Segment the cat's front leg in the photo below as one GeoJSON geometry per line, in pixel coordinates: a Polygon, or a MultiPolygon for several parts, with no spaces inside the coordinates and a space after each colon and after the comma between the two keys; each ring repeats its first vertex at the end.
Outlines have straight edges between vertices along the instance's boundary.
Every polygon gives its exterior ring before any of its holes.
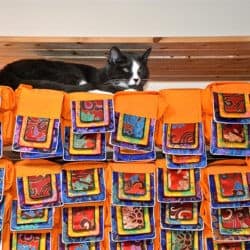
{"type": "Polygon", "coordinates": [[[127,90],[123,90],[126,91],[138,91],[135,89],[125,89],[127,90]]]}
{"type": "Polygon", "coordinates": [[[88,83],[85,79],[81,79],[78,84],[80,86],[82,86],[88,84],[88,83]]]}
{"type": "Polygon", "coordinates": [[[93,90],[89,90],[88,92],[92,93],[105,94],[114,94],[114,93],[106,91],[104,91],[95,89],[93,90]]]}

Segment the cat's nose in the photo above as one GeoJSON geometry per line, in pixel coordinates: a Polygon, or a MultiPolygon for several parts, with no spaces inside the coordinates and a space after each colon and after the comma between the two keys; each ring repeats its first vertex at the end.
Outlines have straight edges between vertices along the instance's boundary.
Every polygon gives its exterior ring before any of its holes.
{"type": "Polygon", "coordinates": [[[138,78],[134,78],[134,82],[136,83],[140,80],[138,78]]]}

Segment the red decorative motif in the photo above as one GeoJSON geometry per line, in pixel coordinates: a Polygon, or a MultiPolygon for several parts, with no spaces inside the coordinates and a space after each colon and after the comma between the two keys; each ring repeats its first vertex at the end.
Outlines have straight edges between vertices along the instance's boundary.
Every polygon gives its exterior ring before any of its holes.
{"type": "Polygon", "coordinates": [[[245,99],[245,98],[244,94],[222,94],[224,106],[224,111],[228,113],[244,113],[246,112],[245,99]]]}
{"type": "Polygon", "coordinates": [[[217,248],[218,246],[218,250],[242,250],[241,244],[240,242],[234,243],[235,242],[232,242],[228,243],[218,243],[217,248]]]}
{"type": "Polygon", "coordinates": [[[30,198],[35,199],[45,199],[50,197],[53,195],[51,179],[51,175],[49,174],[43,176],[42,175],[38,176],[29,176],[28,179],[29,194],[30,198]]]}
{"type": "Polygon", "coordinates": [[[190,174],[189,170],[176,170],[168,169],[168,189],[172,191],[182,191],[189,190],[190,188],[190,174]]]}
{"type": "Polygon", "coordinates": [[[17,236],[17,244],[16,249],[30,249],[39,250],[40,248],[40,246],[41,234],[32,234],[18,233],[17,236]]]}
{"type": "Polygon", "coordinates": [[[123,226],[125,230],[134,229],[141,229],[145,227],[144,216],[144,211],[142,207],[122,207],[121,212],[122,210],[122,218],[123,226]]]}
{"type": "Polygon", "coordinates": [[[220,187],[222,196],[225,197],[241,196],[245,194],[244,188],[243,185],[242,175],[239,173],[232,173],[228,174],[220,174],[219,177],[220,187]]]}
{"type": "Polygon", "coordinates": [[[243,124],[222,124],[222,136],[224,141],[227,142],[233,142],[244,143],[245,141],[245,137],[244,128],[243,124]]]}
{"type": "Polygon", "coordinates": [[[24,140],[32,142],[45,142],[47,138],[47,133],[50,120],[45,118],[36,118],[28,117],[24,136],[24,140]]]}
{"type": "Polygon", "coordinates": [[[72,209],[72,221],[73,231],[90,231],[95,229],[95,207],[75,207],[73,208],[72,209]]]}
{"type": "Polygon", "coordinates": [[[170,219],[177,220],[191,220],[193,217],[193,203],[189,202],[191,203],[181,203],[171,204],[169,208],[170,212],[169,215],[170,219]]]}
{"type": "Polygon", "coordinates": [[[136,173],[137,174],[131,173],[123,173],[122,176],[123,176],[124,186],[124,193],[128,194],[129,195],[145,195],[146,191],[145,176],[145,174],[141,173],[142,174],[136,173]]]}
{"type": "Polygon", "coordinates": [[[120,249],[123,250],[146,250],[145,245],[143,241],[126,241],[128,242],[117,243],[120,244],[120,249]]]}
{"type": "Polygon", "coordinates": [[[82,121],[85,122],[96,122],[103,121],[104,119],[104,105],[103,100],[92,100],[90,101],[82,101],[80,102],[81,110],[81,114],[80,116],[82,121]],[[91,119],[90,120],[86,120],[82,117],[86,116],[87,114],[89,118],[91,115],[91,119]]]}
{"type": "Polygon", "coordinates": [[[94,169],[87,169],[85,170],[72,170],[71,173],[71,185],[73,190],[76,191],[87,191],[92,190],[95,188],[94,177],[94,169]]]}
{"type": "Polygon", "coordinates": [[[222,225],[224,228],[231,229],[240,229],[249,228],[250,226],[250,219],[249,208],[247,207],[243,207],[241,208],[235,208],[221,209],[221,213],[222,225]]]}
{"type": "Polygon", "coordinates": [[[170,136],[170,140],[171,144],[195,144],[195,134],[196,124],[194,123],[189,123],[185,124],[173,124],[171,125],[170,136]]]}

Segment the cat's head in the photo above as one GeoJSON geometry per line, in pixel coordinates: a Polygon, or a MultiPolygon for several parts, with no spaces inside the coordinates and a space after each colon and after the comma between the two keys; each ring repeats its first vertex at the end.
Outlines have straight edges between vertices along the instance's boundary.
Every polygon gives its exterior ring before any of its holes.
{"type": "Polygon", "coordinates": [[[106,67],[106,73],[108,77],[107,83],[119,88],[130,89],[142,90],[146,82],[149,77],[149,72],[147,64],[148,58],[152,48],[147,49],[144,53],[140,54],[135,53],[123,52],[117,47],[112,47],[109,52],[108,57],[108,63],[106,67]]]}

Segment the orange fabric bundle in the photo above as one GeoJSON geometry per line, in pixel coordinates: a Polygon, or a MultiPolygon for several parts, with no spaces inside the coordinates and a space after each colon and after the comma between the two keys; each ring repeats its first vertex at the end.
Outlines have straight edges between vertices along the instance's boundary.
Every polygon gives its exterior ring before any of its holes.
{"type": "MultiPolygon", "coordinates": [[[[73,207],[94,206],[103,206],[104,216],[104,229],[105,227],[104,234],[104,240],[100,242],[101,246],[101,249],[108,249],[108,247],[106,248],[103,246],[109,246],[109,236],[108,234],[110,226],[110,214],[109,216],[110,210],[110,195],[107,190],[108,189],[105,189],[106,195],[106,199],[103,201],[91,201],[80,203],[64,204],[64,207],[69,207],[67,208],[73,207]]],[[[106,163],[88,162],[90,163],[78,162],[67,163],[62,166],[62,170],[69,171],[78,171],[82,170],[99,169],[103,169],[104,171],[104,177],[105,185],[106,187],[107,183],[111,183],[110,177],[107,170],[108,165],[106,163]]],[[[97,181],[100,182],[100,179],[97,181]]]]}
{"type": "Polygon", "coordinates": [[[16,176],[17,189],[17,193],[19,201],[19,205],[20,209],[41,209],[47,207],[61,206],[61,193],[60,189],[61,179],[61,166],[53,162],[45,160],[38,159],[36,160],[26,160],[20,161],[15,164],[16,176]],[[31,187],[34,192],[31,192],[31,187]]]}
{"type": "Polygon", "coordinates": [[[161,90],[159,93],[160,97],[159,106],[159,114],[161,115],[161,119],[157,126],[156,135],[156,145],[162,145],[162,135],[163,131],[162,126],[165,123],[175,124],[180,123],[193,123],[202,122],[202,114],[201,105],[202,89],[168,89],[166,90],[161,90]]]}
{"type": "Polygon", "coordinates": [[[157,159],[155,164],[157,169],[160,168],[164,170],[165,168],[166,170],[166,163],[165,159],[157,159]]]}
{"type": "Polygon", "coordinates": [[[61,208],[55,208],[54,219],[54,224],[53,229],[51,233],[51,250],[56,250],[60,249],[59,247],[59,243],[61,235],[61,227],[62,229],[61,220],[61,208]]]}
{"type": "Polygon", "coordinates": [[[3,141],[3,145],[11,145],[13,136],[15,120],[15,117],[14,110],[11,110],[0,113],[0,120],[2,124],[2,131],[3,141]]]}
{"type": "Polygon", "coordinates": [[[45,89],[31,89],[30,86],[20,85],[16,92],[17,103],[15,128],[13,140],[13,150],[20,152],[23,152],[43,154],[47,153],[50,154],[55,153],[59,147],[58,144],[60,136],[60,122],[62,105],[64,93],[60,91],[49,90],[45,89]]]}
{"type": "Polygon", "coordinates": [[[5,169],[5,177],[4,188],[4,192],[12,192],[12,189],[15,184],[15,171],[13,163],[10,160],[6,159],[0,159],[0,166],[5,169]]]}
{"type": "MultiPolygon", "coordinates": [[[[155,173],[155,164],[153,163],[141,163],[137,162],[135,163],[109,163],[109,171],[121,172],[130,173],[155,173]]],[[[109,179],[107,185],[107,189],[108,187],[111,192],[111,188],[110,185],[112,185],[112,181],[113,180],[109,179]]]]}
{"type": "MultiPolygon", "coordinates": [[[[16,184],[15,177],[24,177],[38,175],[44,175],[49,173],[51,174],[55,173],[59,173],[61,172],[61,168],[58,164],[45,160],[23,160],[25,161],[20,161],[15,164],[15,166],[13,166],[13,170],[15,170],[15,176],[11,177],[15,179],[12,180],[13,185],[11,189],[11,199],[9,203],[9,216],[10,218],[11,207],[12,201],[17,199],[17,189],[16,184]]],[[[60,208],[55,208],[54,217],[54,223],[53,230],[44,230],[26,231],[22,231],[22,233],[50,233],[51,241],[51,249],[56,250],[58,249],[58,237],[55,237],[60,230],[61,232],[60,224],[61,226],[61,215],[60,208]]],[[[6,232],[8,229],[9,235],[10,233],[10,226],[9,224],[7,228],[6,226],[6,232]]],[[[5,247],[2,249],[11,249],[9,248],[5,247]]],[[[5,240],[4,242],[3,240],[4,244],[6,244],[5,240]]],[[[9,244],[10,240],[8,240],[9,244]]]]}
{"type": "Polygon", "coordinates": [[[1,168],[5,168],[5,172],[4,193],[4,213],[3,220],[2,241],[2,249],[10,249],[10,222],[11,204],[14,194],[13,187],[15,184],[14,178],[15,176],[15,171],[14,166],[11,161],[10,161],[6,159],[1,159],[0,162],[1,168]]]}
{"type": "Polygon", "coordinates": [[[97,93],[81,92],[75,92],[73,93],[69,93],[71,94],[65,93],[65,94],[63,102],[62,119],[63,118],[65,125],[66,126],[70,126],[71,124],[71,102],[74,101],[101,100],[113,99],[113,95],[111,94],[101,94],[97,93]]]}
{"type": "Polygon", "coordinates": [[[37,175],[52,174],[57,174],[61,172],[61,166],[58,164],[51,161],[40,159],[42,160],[39,159],[35,160],[25,160],[19,161],[15,164],[16,174],[16,178],[21,177],[33,176],[37,175]]]}
{"type": "Polygon", "coordinates": [[[144,117],[149,118],[157,119],[158,117],[158,92],[154,91],[146,91],[142,92],[119,92],[114,95],[115,109],[115,111],[120,113],[123,114],[127,114],[144,117]]]}
{"type": "MultiPolygon", "coordinates": [[[[62,170],[71,171],[87,170],[92,169],[100,169],[100,168],[104,170],[104,181],[107,183],[112,182],[108,174],[108,171],[106,171],[107,167],[107,164],[105,163],[99,163],[91,162],[87,163],[81,162],[73,162],[71,163],[67,163],[62,166],[62,170]]],[[[89,203],[90,202],[85,202],[85,204],[81,203],[79,203],[79,206],[87,205],[91,203],[96,204],[104,205],[106,210],[108,209],[108,205],[106,206],[108,199],[109,196],[106,188],[106,197],[105,201],[95,202],[94,201],[89,203]]],[[[64,204],[64,207],[78,206],[78,204],[73,204],[64,204]]],[[[105,219],[107,218],[106,216],[105,219]]]]}
{"type": "MultiPolygon", "coordinates": [[[[155,163],[141,163],[137,162],[129,163],[114,163],[110,162],[108,165],[108,177],[107,186],[106,188],[109,195],[109,205],[111,205],[111,196],[112,192],[114,192],[113,188],[114,182],[112,175],[113,172],[119,173],[134,174],[132,173],[141,174],[154,174],[155,177],[156,175],[156,167],[155,163]]],[[[160,249],[160,222],[159,218],[160,218],[159,212],[160,208],[159,207],[159,203],[155,202],[154,211],[155,224],[155,228],[156,238],[152,241],[154,241],[154,249],[160,249]]],[[[111,215],[109,211],[109,219],[111,219],[111,215]]],[[[109,247],[107,244],[105,249],[108,249],[109,247]]],[[[156,191],[156,184],[154,184],[155,186],[155,193],[156,191]]],[[[149,184],[145,184],[146,188],[149,184]]],[[[109,224],[112,224],[110,220],[109,224]]],[[[111,225],[109,227],[111,231],[111,225]]]]}
{"type": "MultiPolygon", "coordinates": [[[[160,204],[161,203],[157,202],[155,208],[155,215],[156,221],[155,219],[156,225],[156,229],[155,227],[156,233],[156,237],[154,241],[154,245],[155,249],[161,249],[161,236],[160,238],[161,232],[160,214],[160,204]]],[[[159,167],[160,168],[163,169],[163,172],[166,168],[166,160],[164,159],[157,159],[155,163],[155,173],[159,167]]],[[[158,193],[158,190],[157,191],[158,193]]]]}
{"type": "Polygon", "coordinates": [[[144,92],[119,92],[115,94],[114,98],[116,118],[116,129],[111,135],[110,143],[114,146],[124,148],[135,150],[151,152],[154,150],[154,133],[156,120],[158,119],[158,93],[153,91],[148,91],[144,92]]]}
{"type": "Polygon", "coordinates": [[[76,93],[65,94],[64,103],[63,102],[62,120],[64,131],[65,142],[64,151],[64,160],[70,161],[74,160],[77,161],[92,160],[96,161],[105,159],[105,133],[114,129],[113,95],[109,94],[105,94],[82,92],[74,92],[76,93]]]}
{"type": "MultiPolygon", "coordinates": [[[[106,182],[106,186],[107,192],[109,195],[109,197],[112,193],[112,189],[114,184],[112,178],[112,174],[113,172],[124,173],[129,173],[134,174],[132,173],[141,174],[148,174],[153,173],[155,176],[155,164],[153,163],[142,163],[138,162],[128,163],[111,163],[111,161],[108,165],[108,172],[106,182]]],[[[148,182],[147,184],[144,185],[148,185],[148,182]]]]}
{"type": "Polygon", "coordinates": [[[0,110],[3,111],[13,110],[15,107],[15,94],[11,87],[4,86],[0,86],[0,93],[1,101],[0,110]]]}
{"type": "Polygon", "coordinates": [[[5,86],[0,86],[0,122],[2,123],[2,127],[3,145],[7,145],[11,144],[12,140],[14,125],[14,119],[15,99],[15,94],[13,90],[9,87],[5,86]]]}
{"type": "Polygon", "coordinates": [[[11,207],[12,197],[10,193],[6,193],[5,196],[5,209],[3,221],[3,228],[1,234],[2,232],[2,249],[11,249],[10,246],[10,235],[11,237],[10,228],[10,217],[11,207]]]}
{"type": "Polygon", "coordinates": [[[63,101],[64,93],[61,91],[42,89],[29,89],[25,86],[20,86],[17,90],[17,109],[16,114],[23,116],[44,118],[59,119],[61,115],[62,105],[63,101]]]}
{"type": "Polygon", "coordinates": [[[247,82],[216,82],[209,84],[203,92],[202,100],[202,104],[203,116],[205,130],[204,131],[206,140],[210,143],[211,137],[211,124],[213,117],[213,92],[222,93],[230,93],[234,94],[237,93],[241,94],[245,93],[249,94],[250,92],[250,84],[247,82]]]}
{"type": "MultiPolygon", "coordinates": [[[[53,228],[52,235],[52,239],[51,250],[56,250],[61,249],[60,247],[60,243],[62,235],[62,208],[56,208],[55,211],[55,224],[53,228]]],[[[100,249],[102,250],[109,249],[109,244],[108,231],[106,227],[105,230],[105,240],[100,242],[100,249]]],[[[68,248],[70,248],[70,245],[68,245],[68,248]]]]}
{"type": "Polygon", "coordinates": [[[208,181],[209,175],[215,175],[229,173],[233,173],[237,172],[242,173],[246,173],[250,171],[250,170],[249,166],[247,166],[245,161],[243,160],[234,159],[232,160],[224,160],[216,161],[210,164],[205,168],[201,170],[201,186],[204,200],[202,201],[201,208],[201,215],[204,221],[204,239],[213,237],[212,236],[211,219],[211,201],[210,196],[211,192],[209,188],[209,183],[208,181]]]}

